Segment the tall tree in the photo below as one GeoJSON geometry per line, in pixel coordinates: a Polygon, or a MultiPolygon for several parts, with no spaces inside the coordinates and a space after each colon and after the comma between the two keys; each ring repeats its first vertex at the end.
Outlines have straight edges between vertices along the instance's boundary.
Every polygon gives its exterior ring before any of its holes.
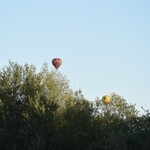
{"type": "Polygon", "coordinates": [[[0,140],[1,138],[0,145],[1,149],[51,149],[53,144],[52,140],[54,124],[55,116],[54,118],[56,112],[64,108],[65,104],[65,100],[66,100],[73,95],[69,87],[69,83],[67,79],[60,73],[54,71],[50,72],[47,65],[44,65],[41,71],[37,73],[35,66],[26,64],[23,66],[16,63],[10,61],[8,66],[5,67],[1,70],[0,75],[0,119],[0,140]]]}

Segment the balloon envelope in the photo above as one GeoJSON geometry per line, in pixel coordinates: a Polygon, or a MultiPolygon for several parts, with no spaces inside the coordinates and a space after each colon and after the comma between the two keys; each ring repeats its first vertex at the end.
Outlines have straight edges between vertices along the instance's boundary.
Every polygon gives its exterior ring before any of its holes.
{"type": "Polygon", "coordinates": [[[109,104],[111,101],[111,97],[106,95],[107,96],[103,96],[102,100],[105,105],[109,104]]]}
{"type": "Polygon", "coordinates": [[[62,60],[59,58],[54,58],[52,61],[53,66],[57,69],[59,68],[62,63],[62,60]]]}

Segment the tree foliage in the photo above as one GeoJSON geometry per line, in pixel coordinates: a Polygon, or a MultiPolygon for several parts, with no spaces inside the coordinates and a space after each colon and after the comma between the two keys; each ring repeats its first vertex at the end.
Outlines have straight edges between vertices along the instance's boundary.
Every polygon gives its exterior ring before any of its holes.
{"type": "Polygon", "coordinates": [[[8,66],[4,67],[0,72],[0,149],[9,150],[77,150],[131,150],[138,149],[143,150],[150,149],[150,115],[149,110],[145,110],[145,114],[139,115],[138,111],[135,109],[135,105],[129,104],[127,102],[124,98],[114,93],[111,94],[111,104],[105,105],[101,99],[97,97],[95,101],[91,102],[84,97],[81,90],[73,92],[69,86],[69,81],[59,72],[53,71],[49,71],[46,63],[39,72],[37,72],[35,66],[26,64],[22,66],[16,63],[10,61],[8,66]]]}

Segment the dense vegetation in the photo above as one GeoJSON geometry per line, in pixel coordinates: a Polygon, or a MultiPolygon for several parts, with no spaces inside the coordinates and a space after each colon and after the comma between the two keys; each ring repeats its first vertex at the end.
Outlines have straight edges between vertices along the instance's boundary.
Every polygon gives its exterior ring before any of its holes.
{"type": "Polygon", "coordinates": [[[145,111],[146,114],[140,115],[133,104],[128,104],[124,98],[114,93],[111,94],[112,101],[109,105],[105,105],[102,100],[97,97],[95,101],[93,102],[86,100],[82,94],[81,90],[74,92],[70,89],[68,80],[59,72],[49,71],[47,65],[44,65],[40,72],[36,72],[36,68],[32,65],[26,64],[23,66],[13,62],[9,62],[9,65],[0,70],[0,149],[3,150],[150,150],[150,115],[149,111],[145,111]]]}

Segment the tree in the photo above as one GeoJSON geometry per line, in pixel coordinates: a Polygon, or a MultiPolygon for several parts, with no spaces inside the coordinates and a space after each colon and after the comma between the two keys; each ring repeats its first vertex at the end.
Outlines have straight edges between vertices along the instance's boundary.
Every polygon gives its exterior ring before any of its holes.
{"type": "Polygon", "coordinates": [[[128,104],[125,99],[114,93],[112,94],[111,95],[111,103],[104,103],[102,99],[97,98],[94,104],[95,108],[93,114],[94,112],[93,123],[93,130],[92,139],[94,139],[90,144],[88,149],[90,150],[93,149],[99,149],[104,150],[108,149],[109,150],[114,149],[119,150],[123,150],[128,148],[128,142],[127,144],[128,138],[128,133],[130,130],[130,121],[137,117],[138,116],[138,112],[135,108],[135,105],[128,104]]]}
{"type": "Polygon", "coordinates": [[[44,65],[41,72],[37,73],[36,68],[32,65],[24,64],[26,65],[22,66],[16,63],[9,61],[9,65],[3,68],[0,74],[0,120],[0,148],[3,149],[15,149],[13,150],[20,149],[51,149],[53,146],[53,131],[55,119],[55,115],[57,111],[60,111],[63,107],[67,98],[71,97],[72,93],[69,87],[69,81],[64,78],[60,72],[56,73],[55,71],[49,72],[48,70],[48,66],[44,65]]]}
{"type": "Polygon", "coordinates": [[[138,116],[138,112],[135,108],[135,105],[134,105],[127,103],[125,99],[117,94],[113,93],[111,95],[111,103],[107,105],[103,103],[102,99],[96,98],[95,104],[96,108],[95,106],[96,112],[94,113],[104,115],[108,113],[110,115],[115,115],[119,117],[119,118],[123,118],[124,119],[138,116]]]}
{"type": "Polygon", "coordinates": [[[62,117],[58,117],[62,119],[61,120],[59,124],[60,125],[61,123],[61,126],[57,132],[57,138],[56,142],[57,142],[55,149],[70,150],[79,150],[86,149],[89,143],[89,132],[91,132],[90,127],[92,121],[93,113],[93,107],[92,103],[85,99],[83,95],[82,94],[81,90],[78,91],[76,91],[71,99],[68,100],[70,101],[66,101],[66,108],[62,114],[61,113],[62,117]]]}
{"type": "Polygon", "coordinates": [[[8,66],[4,67],[0,72],[0,149],[13,150],[57,150],[61,149],[68,150],[92,150],[96,149],[105,150],[122,150],[129,149],[127,150],[142,149],[140,150],[150,149],[149,144],[150,146],[150,115],[149,110],[145,111],[145,114],[139,115],[137,110],[135,109],[135,105],[129,104],[127,102],[124,98],[114,93],[111,94],[111,100],[104,103],[102,99],[97,98],[94,102],[91,102],[84,97],[81,90],[77,91],[73,93],[69,86],[69,81],[59,72],[53,71],[49,72],[47,64],[43,66],[40,72],[37,72],[35,66],[26,64],[22,66],[16,63],[10,61],[8,66]]]}

